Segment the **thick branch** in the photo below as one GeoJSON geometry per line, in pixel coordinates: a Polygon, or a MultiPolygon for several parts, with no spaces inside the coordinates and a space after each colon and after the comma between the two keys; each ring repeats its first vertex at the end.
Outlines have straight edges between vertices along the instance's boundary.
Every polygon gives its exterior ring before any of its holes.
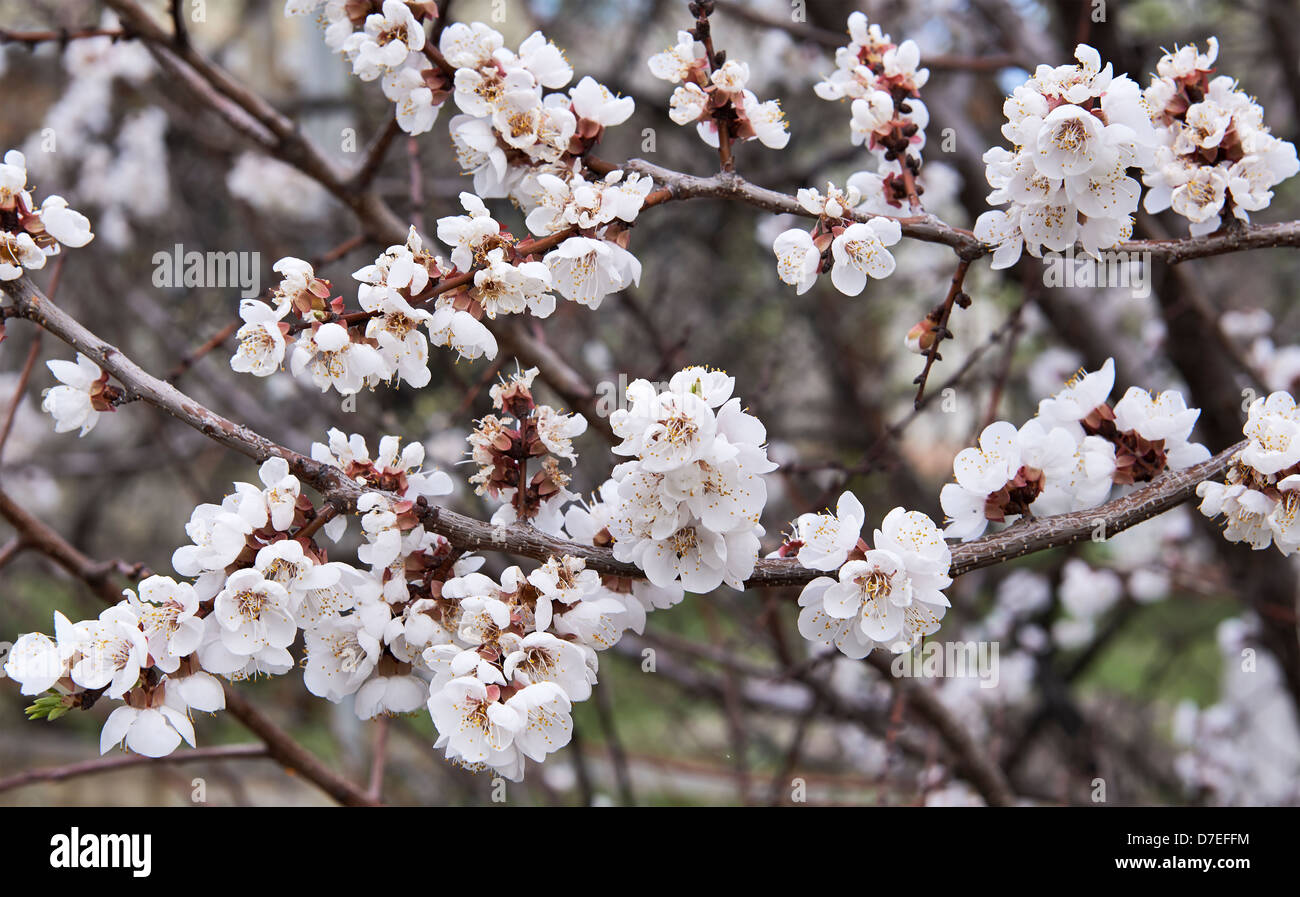
{"type": "MultiPolygon", "coordinates": [[[[1110,251],[1130,253],[1149,253],[1153,258],[1172,264],[1194,259],[1253,249],[1300,246],[1300,220],[1281,223],[1245,226],[1206,236],[1161,240],[1137,240],[1119,244],[1110,251]]],[[[674,199],[707,197],[734,200],[766,211],[814,217],[792,196],[758,186],[733,173],[722,172],[706,178],[671,170],[640,159],[632,159],[624,165],[625,169],[648,175],[669,189],[674,199]]],[[[898,217],[903,235],[920,241],[947,245],[963,260],[972,261],[991,253],[995,247],[983,243],[969,230],[953,227],[932,215],[898,217]]],[[[857,213],[846,216],[860,221],[873,217],[893,217],[857,213]]],[[[596,162],[597,170],[609,170],[617,166],[596,162]]]]}
{"type": "MultiPolygon", "coordinates": [[[[363,489],[337,469],[288,449],[211,411],[171,385],[149,375],[114,347],[100,339],[57,307],[24,277],[1,285],[14,301],[16,316],[30,319],[97,362],[119,381],[128,394],[168,413],[220,443],[259,462],[273,456],[286,458],[293,472],[340,509],[354,509],[363,489]]],[[[1197,483],[1221,475],[1231,457],[1245,445],[1240,442],[1199,465],[1177,472],[1167,472],[1149,484],[1121,498],[1089,510],[1022,521],[1003,531],[953,548],[953,575],[957,575],[1031,553],[1091,538],[1098,529],[1107,538],[1192,498],[1197,483]]],[[[564,554],[584,558],[593,570],[642,579],[639,568],[616,560],[608,549],[554,538],[526,525],[498,527],[435,505],[423,509],[423,525],[463,550],[494,550],[539,560],[564,554]]],[[[794,559],[759,559],[747,587],[802,585],[821,573],[803,568],[794,559]]]]}
{"type": "MultiPolygon", "coordinates": [[[[1185,470],[1166,472],[1145,486],[1115,500],[1091,509],[1046,517],[1021,520],[1004,530],[973,541],[953,545],[951,574],[955,576],[1040,551],[1098,537],[1105,539],[1158,515],[1192,498],[1199,483],[1222,475],[1232,457],[1247,444],[1243,440],[1206,461],[1185,470]]],[[[760,559],[748,585],[799,585],[823,574],[800,567],[793,560],[760,559]]]]}
{"type": "Polygon", "coordinates": [[[348,806],[378,806],[379,802],[361,788],[331,770],[249,702],[239,691],[228,684],[223,684],[227,711],[234,716],[266,745],[268,755],[289,770],[297,772],[318,786],[341,804],[348,806]]]}
{"type": "Polygon", "coordinates": [[[97,563],[66,542],[58,533],[31,514],[4,491],[0,489],[0,516],[13,526],[22,545],[38,551],[48,557],[72,576],[86,583],[100,600],[113,605],[121,599],[121,591],[113,585],[108,576],[108,567],[97,563]]]}
{"type": "Polygon", "coordinates": [[[27,356],[20,373],[18,381],[0,427],[0,458],[2,458],[4,449],[11,432],[18,408],[22,401],[33,369],[39,354],[41,340],[38,335],[32,340],[27,356]]]}
{"type": "Polygon", "coordinates": [[[1135,253],[1150,253],[1153,258],[1172,264],[1193,259],[1209,257],[1241,251],[1267,248],[1300,247],[1300,220],[1267,224],[1255,224],[1238,227],[1229,226],[1227,230],[1205,236],[1155,240],[1138,240],[1120,244],[1114,250],[1135,253]]]}

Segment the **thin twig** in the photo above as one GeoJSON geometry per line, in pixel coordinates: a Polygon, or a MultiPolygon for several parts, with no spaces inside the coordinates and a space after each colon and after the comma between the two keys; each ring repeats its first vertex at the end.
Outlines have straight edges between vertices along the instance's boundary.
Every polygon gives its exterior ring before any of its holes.
{"type": "Polygon", "coordinates": [[[819,694],[798,717],[794,733],[779,769],[772,777],[769,801],[772,806],[783,805],[786,792],[790,786],[792,775],[797,768],[812,723],[822,709],[822,701],[819,694]]]}
{"type": "Polygon", "coordinates": [[[172,754],[161,758],[153,758],[131,754],[101,758],[62,766],[31,769],[0,779],[0,793],[35,783],[63,781],[69,779],[112,772],[134,767],[185,763],[264,758],[270,756],[267,747],[262,744],[242,744],[199,748],[172,754]]]}
{"type": "Polygon", "coordinates": [[[584,740],[579,727],[575,721],[572,726],[570,741],[568,749],[571,756],[581,805],[589,807],[595,804],[595,792],[585,753],[584,740]]]}
{"type": "MultiPolygon", "coordinates": [[[[748,755],[749,739],[740,695],[741,691],[740,680],[734,668],[727,666],[725,670],[724,680],[723,703],[732,750],[734,755],[732,759],[738,797],[741,804],[750,806],[751,800],[748,755]]],[[[699,608],[708,629],[711,642],[721,648],[724,644],[722,634],[712,604],[702,603],[699,608]]]]}
{"type": "Polygon", "coordinates": [[[914,381],[918,387],[913,406],[919,408],[923,400],[926,384],[934,362],[940,358],[939,349],[943,340],[951,335],[948,326],[954,305],[963,294],[962,289],[964,281],[970,262],[965,259],[961,259],[951,280],[949,289],[941,306],[930,315],[935,326],[932,332],[932,342],[927,352],[923,370],[914,381]]]}
{"type": "Polygon", "coordinates": [[[72,576],[86,583],[100,600],[108,604],[116,604],[122,597],[120,592],[107,577],[108,571],[65,541],[58,533],[38,519],[5,492],[0,489],[0,515],[13,526],[25,545],[43,554],[72,576]]]}
{"type": "Polygon", "coordinates": [[[126,32],[119,28],[92,27],[87,27],[34,30],[21,30],[0,28],[0,43],[18,43],[32,45],[50,42],[57,42],[65,44],[73,40],[101,37],[108,37],[116,40],[127,36],[126,32]]]}
{"type": "MultiPolygon", "coordinates": [[[[730,127],[735,111],[733,104],[729,103],[714,112],[714,121],[718,134],[719,144],[718,148],[721,169],[725,172],[732,172],[734,168],[734,160],[732,155],[730,127]]],[[[710,4],[699,4],[695,33],[701,39],[705,49],[705,56],[707,68],[710,73],[719,67],[718,56],[714,48],[709,17],[713,9],[710,4]]]]}
{"type": "Polygon", "coordinates": [[[293,536],[297,539],[310,539],[323,526],[338,514],[337,506],[327,503],[317,511],[315,517],[307,523],[293,536]]]}
{"type": "Polygon", "coordinates": [[[866,661],[885,677],[889,684],[907,697],[908,705],[934,729],[957,758],[960,767],[990,805],[999,806],[1015,805],[1017,799],[1002,771],[935,695],[917,680],[893,676],[891,661],[880,652],[871,652],[866,661]]]}
{"type": "Polygon", "coordinates": [[[410,219],[418,231],[424,231],[424,218],[423,214],[424,198],[424,182],[419,153],[419,141],[414,137],[409,137],[407,141],[407,152],[409,179],[410,219]]]}
{"type": "Polygon", "coordinates": [[[1011,332],[1014,322],[1014,313],[987,337],[985,341],[971,351],[958,369],[935,390],[928,391],[919,409],[914,405],[899,419],[888,426],[853,465],[830,460],[790,464],[781,469],[788,473],[803,473],[824,470],[834,470],[842,474],[840,481],[828,487],[826,497],[813,505],[819,507],[825,504],[829,497],[843,489],[851,475],[869,473],[876,469],[879,459],[891,443],[897,441],[907,429],[935,399],[944,395],[946,391],[963,383],[979,361],[1011,332]]]}
{"type": "Polygon", "coordinates": [[[4,450],[11,432],[18,407],[22,400],[34,366],[39,355],[41,340],[41,334],[38,330],[33,336],[26,359],[20,373],[18,381],[5,414],[4,422],[0,427],[0,459],[2,459],[4,450]]]}
{"type": "Polygon", "coordinates": [[[593,686],[596,709],[623,806],[636,806],[636,801],[625,751],[618,733],[607,683],[603,679],[593,686]]]}
{"type": "Polygon", "coordinates": [[[368,238],[363,234],[358,234],[338,244],[312,260],[313,267],[318,268],[338,260],[366,243],[368,238]]]}
{"type": "Polygon", "coordinates": [[[5,567],[27,547],[25,540],[20,534],[9,540],[0,550],[0,570],[5,567]]]}
{"type": "Polygon", "coordinates": [[[401,131],[395,114],[389,118],[384,127],[366,148],[362,163],[349,181],[349,185],[352,189],[360,191],[367,189],[373,181],[379,170],[394,139],[401,131]]]}
{"type": "Polygon", "coordinates": [[[201,359],[225,343],[240,328],[241,322],[235,321],[224,327],[201,345],[183,358],[178,363],[167,376],[167,380],[173,382],[181,377],[201,359]]]}
{"type": "Polygon", "coordinates": [[[1020,320],[1024,307],[1023,301],[1012,313],[1009,320],[1010,330],[1000,367],[991,390],[983,424],[987,426],[997,419],[997,414],[1003,394],[1012,370],[1018,338],[1022,331],[1020,320]]]}

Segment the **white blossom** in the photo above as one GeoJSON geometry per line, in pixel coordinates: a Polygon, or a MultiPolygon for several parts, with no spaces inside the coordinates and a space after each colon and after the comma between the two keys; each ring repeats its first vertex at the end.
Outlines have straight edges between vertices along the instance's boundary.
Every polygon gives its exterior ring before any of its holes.
{"type": "Polygon", "coordinates": [[[674,377],[668,390],[659,394],[649,382],[638,380],[628,387],[629,408],[616,410],[610,420],[614,433],[622,439],[614,453],[635,458],[614,470],[616,500],[606,517],[616,559],[636,563],[655,587],[666,588],[679,581],[689,591],[706,592],[725,582],[737,589],[752,572],[758,549],[759,519],[767,494],[761,475],[775,469],[762,446],[767,434],[759,421],[741,409],[739,398],[730,398],[731,379],[707,377],[701,369],[691,368],[674,377]]]}
{"type": "Polygon", "coordinates": [[[196,576],[208,572],[223,570],[233,562],[245,548],[247,535],[267,521],[266,503],[259,490],[255,503],[247,498],[247,493],[237,493],[226,498],[221,505],[206,503],[197,505],[184,529],[194,544],[178,547],[172,555],[172,567],[182,576],[196,576]]]}
{"type": "Polygon", "coordinates": [[[494,686],[486,686],[474,677],[462,677],[450,681],[437,692],[428,696],[427,706],[439,733],[438,745],[445,748],[447,757],[471,764],[482,763],[492,766],[502,765],[511,758],[505,757],[523,723],[518,711],[497,700],[500,691],[494,686]]]}
{"type": "Polygon", "coordinates": [[[899,654],[937,630],[949,603],[941,591],[953,582],[948,575],[952,556],[938,528],[924,514],[894,508],[875,532],[872,546],[861,560],[850,560],[839,569],[838,578],[818,577],[806,586],[800,596],[799,630],[806,639],[823,644],[832,644],[849,657],[859,659],[879,645],[899,654]]]}
{"type": "Polygon", "coordinates": [[[675,83],[684,81],[689,77],[692,69],[705,65],[705,50],[703,44],[698,41],[687,31],[679,31],[677,35],[677,43],[669,49],[651,56],[648,62],[649,69],[655,77],[675,83]]]}
{"type": "Polygon", "coordinates": [[[426,82],[423,74],[431,65],[422,57],[410,55],[402,67],[389,71],[382,76],[381,85],[385,96],[394,103],[396,120],[400,128],[409,135],[416,136],[429,132],[433,128],[442,105],[434,102],[434,94],[426,82]]]}
{"type": "Polygon", "coordinates": [[[62,196],[52,195],[45,198],[40,208],[40,216],[46,232],[58,242],[71,248],[80,248],[88,244],[94,236],[90,229],[90,223],[86,216],[68,207],[66,200],[62,196]]]}
{"type": "Polygon", "coordinates": [[[1017,147],[1014,153],[996,146],[985,154],[987,180],[993,188],[988,201],[994,205],[1010,204],[1007,209],[983,213],[973,229],[980,240],[996,246],[993,264],[996,269],[1014,264],[1025,246],[1037,258],[1044,249],[1061,252],[1078,244],[1092,257],[1130,237],[1141,186],[1126,174],[1128,167],[1149,165],[1157,140],[1138,87],[1125,76],[1113,76],[1109,63],[1103,68],[1096,50],[1082,43],[1075,50],[1077,65],[1039,66],[1032,77],[1005,101],[1003,135],[1017,147]]]}
{"type": "MultiPolygon", "coordinates": [[[[294,640],[297,630],[292,614],[288,591],[281,584],[265,579],[256,569],[243,569],[231,574],[224,588],[216,597],[212,615],[218,623],[221,644],[229,653],[242,657],[256,656],[278,661],[292,662],[286,649],[294,640]]],[[[221,669],[214,669],[205,661],[203,665],[215,672],[227,672],[221,669]]]]}
{"type": "Polygon", "coordinates": [[[1121,431],[1133,431],[1149,441],[1162,441],[1169,469],[1179,470],[1209,459],[1210,453],[1204,445],[1189,442],[1190,433],[1200,413],[1199,409],[1188,409],[1181,393],[1175,390],[1168,390],[1157,396],[1136,387],[1131,387],[1114,406],[1115,426],[1121,431]]]}
{"type": "Polygon", "coordinates": [[[422,309],[413,308],[397,289],[382,287],[368,292],[361,303],[363,309],[374,313],[366,324],[366,337],[376,341],[383,368],[399,380],[415,388],[422,388],[430,383],[431,377],[428,365],[429,338],[420,328],[429,324],[433,315],[422,309]]]}
{"type": "Polygon", "coordinates": [[[614,243],[575,235],[567,239],[545,256],[544,261],[550,271],[553,287],[566,299],[596,309],[606,296],[640,283],[641,263],[629,251],[614,243]]]}
{"type": "Polygon", "coordinates": [[[461,357],[471,360],[480,357],[495,358],[498,350],[497,342],[491,331],[471,314],[455,308],[449,304],[442,304],[435,310],[428,324],[430,339],[434,345],[449,346],[459,353],[461,357]]]}
{"type": "Polygon", "coordinates": [[[561,414],[548,405],[541,405],[537,407],[534,421],[539,439],[549,452],[557,457],[576,462],[576,457],[572,445],[572,440],[587,430],[587,420],[581,414],[561,414]]]}
{"type": "Polygon", "coordinates": [[[240,302],[240,316],[244,323],[235,334],[239,348],[231,358],[230,365],[233,370],[266,377],[278,370],[283,362],[286,350],[285,338],[280,323],[289,310],[287,302],[279,309],[258,300],[246,299],[240,302]]]}
{"type": "Polygon", "coordinates": [[[777,257],[777,267],[778,275],[783,282],[796,286],[798,295],[803,295],[815,282],[822,254],[817,250],[810,234],[806,230],[796,229],[785,230],[775,240],[772,248],[777,257]]]}
{"type": "Polygon", "coordinates": [[[1074,433],[1077,439],[1082,439],[1084,431],[1080,423],[1100,406],[1106,405],[1114,386],[1115,371],[1113,358],[1108,358],[1099,370],[1076,377],[1061,391],[1039,403],[1037,417],[1050,427],[1062,427],[1074,433]]]}
{"type": "Polygon", "coordinates": [[[485,256],[488,249],[492,247],[500,235],[501,227],[491,216],[481,199],[474,194],[462,192],[459,198],[468,215],[450,216],[439,219],[437,223],[437,238],[452,248],[450,259],[457,268],[467,272],[473,265],[476,257],[485,256]]]}
{"type": "Polygon", "coordinates": [[[842,292],[853,297],[860,294],[869,277],[879,279],[889,276],[895,270],[895,260],[886,247],[896,244],[901,238],[901,228],[896,220],[885,218],[872,218],[865,222],[856,222],[848,226],[830,245],[834,262],[831,273],[832,283],[842,292]]]}
{"type": "Polygon", "coordinates": [[[1228,210],[1238,219],[1249,222],[1249,213],[1267,208],[1273,197],[1272,187],[1300,172],[1294,144],[1274,137],[1263,123],[1264,111],[1227,76],[1211,77],[1218,52],[1217,38],[1210,37],[1206,54],[1199,53],[1194,45],[1167,52],[1157,64],[1157,72],[1143,96],[1155,129],[1157,145],[1153,162],[1143,170],[1143,181],[1149,188],[1143,206],[1153,214],[1168,209],[1188,219],[1192,236],[1216,232],[1228,210]]]}
{"type": "Polygon", "coordinates": [[[856,547],[865,519],[865,512],[859,500],[850,492],[844,492],[840,497],[834,514],[807,513],[802,515],[794,522],[794,538],[801,542],[797,555],[799,563],[806,568],[825,571],[836,570],[844,564],[850,551],[856,547]]]}
{"type": "Polygon", "coordinates": [[[34,632],[21,635],[10,648],[3,668],[5,676],[19,683],[22,695],[38,695],[54,687],[59,680],[70,675],[73,658],[78,651],[79,636],[73,624],[60,611],[54,611],[54,621],[56,637],[52,639],[42,633],[34,632]]]}
{"type": "Polygon", "coordinates": [[[385,72],[395,69],[404,63],[410,53],[421,51],[424,47],[426,36],[422,26],[406,3],[401,0],[383,0],[382,11],[367,15],[362,31],[356,32],[344,42],[342,49],[352,61],[354,74],[366,81],[374,80],[385,72]]]}
{"type": "Polygon", "coordinates": [[[1262,474],[1271,475],[1290,468],[1300,463],[1300,411],[1289,393],[1280,391],[1253,401],[1248,410],[1248,419],[1243,429],[1249,443],[1241,453],[1240,460],[1262,474]]]}
{"type": "Polygon", "coordinates": [[[128,590],[124,593],[139,621],[139,625],[147,640],[148,652],[155,666],[167,673],[175,672],[181,659],[195,652],[200,645],[203,633],[202,619],[198,616],[199,600],[192,584],[177,581],[169,577],[155,575],[142,580],[138,587],[138,593],[128,590]]]}
{"type": "Polygon", "coordinates": [[[1269,519],[1277,502],[1260,491],[1249,488],[1243,483],[1223,483],[1207,480],[1197,485],[1197,495],[1203,499],[1198,510],[1207,517],[1217,517],[1221,515],[1226,518],[1223,534],[1228,542],[1246,542],[1257,551],[1267,548],[1272,542],[1273,534],[1269,519]]]}
{"type": "Polygon", "coordinates": [[[304,673],[304,684],[311,693],[336,703],[358,690],[374,670],[380,655],[379,637],[366,626],[363,617],[357,614],[351,614],[345,617],[338,617],[305,632],[306,662],[304,673]]]}
{"type": "Polygon", "coordinates": [[[38,270],[44,267],[46,260],[46,255],[40,248],[29,233],[23,232],[16,234],[0,231],[0,281],[14,280],[24,275],[25,270],[38,270]]]}
{"type": "Polygon", "coordinates": [[[182,703],[167,691],[162,700],[143,708],[127,705],[116,708],[108,717],[101,732],[100,745],[101,755],[120,743],[135,753],[154,758],[170,755],[184,741],[192,747],[196,744],[193,727],[182,703]]]}
{"type": "Polygon", "coordinates": [[[304,332],[296,343],[290,365],[293,375],[301,377],[305,373],[323,393],[333,386],[340,394],[349,395],[358,392],[370,376],[387,377],[389,372],[380,353],[372,347],[352,340],[346,327],[335,323],[323,323],[312,332],[304,332]]]}
{"type": "Polygon", "coordinates": [[[581,648],[574,643],[543,631],[537,631],[521,638],[513,635],[505,637],[505,645],[511,649],[504,658],[503,671],[508,681],[519,680],[529,685],[549,681],[560,687],[571,701],[578,702],[589,699],[592,690],[586,658],[581,648]]]}
{"type": "Polygon", "coordinates": [[[76,363],[60,360],[47,361],[47,365],[61,385],[45,390],[42,409],[54,418],[56,434],[79,429],[79,436],[83,436],[95,427],[102,410],[96,408],[96,400],[104,381],[103,372],[93,361],[79,352],[76,363]]]}
{"type": "Polygon", "coordinates": [[[102,689],[109,698],[120,698],[135,684],[148,660],[149,648],[136,613],[126,601],[105,609],[96,620],[84,621],[75,625],[77,655],[71,668],[70,677],[78,685],[86,689],[102,689]]]}
{"type": "Polygon", "coordinates": [[[593,122],[602,127],[616,126],[626,121],[634,113],[635,103],[632,97],[618,97],[606,87],[589,76],[584,76],[569,92],[573,113],[581,120],[593,122]]]}

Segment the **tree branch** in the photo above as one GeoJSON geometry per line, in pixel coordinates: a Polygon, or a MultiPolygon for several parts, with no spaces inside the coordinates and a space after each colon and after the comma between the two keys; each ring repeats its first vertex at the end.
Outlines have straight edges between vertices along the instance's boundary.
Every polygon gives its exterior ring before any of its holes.
{"type": "MultiPolygon", "coordinates": [[[[26,277],[0,284],[14,302],[14,315],[31,320],[98,363],[120,382],[126,393],[168,413],[221,444],[259,462],[271,457],[284,457],[293,472],[341,510],[352,510],[364,490],[337,468],[323,464],[279,444],[208,409],[168,383],[155,379],[114,347],[100,339],[50,301],[26,277]]],[[[1091,538],[1100,525],[1105,538],[1161,513],[1193,497],[1197,483],[1221,475],[1232,456],[1246,444],[1241,441],[1209,460],[1179,472],[1167,472],[1147,485],[1123,497],[1093,509],[1048,517],[1023,520],[1008,529],[953,548],[953,576],[1035,552],[1091,538]]],[[[462,550],[496,550],[538,560],[565,554],[585,559],[590,567],[604,573],[635,578],[644,578],[637,566],[616,560],[609,549],[558,539],[522,523],[501,528],[436,505],[420,507],[424,528],[443,536],[462,550]]],[[[803,585],[822,573],[801,567],[795,559],[759,559],[746,587],[803,585]]]]}
{"type": "Polygon", "coordinates": [[[349,182],[349,186],[355,190],[364,190],[372,183],[386,157],[387,152],[392,142],[401,131],[395,113],[389,119],[384,127],[375,137],[365,150],[364,159],[349,182]]]}
{"type": "Polygon", "coordinates": [[[35,783],[56,782],[79,777],[112,772],[131,767],[211,761],[264,758],[270,756],[267,747],[262,744],[243,744],[200,748],[173,754],[163,758],[153,758],[131,754],[96,759],[62,766],[31,769],[0,779],[0,793],[35,783]]]}
{"type": "Polygon", "coordinates": [[[39,354],[41,340],[39,330],[33,338],[26,358],[22,368],[8,408],[6,410],[3,421],[0,425],[0,458],[2,458],[4,449],[12,430],[18,407],[21,403],[34,366],[39,354]]]}
{"type": "MultiPolygon", "coordinates": [[[[701,177],[668,169],[640,159],[632,159],[621,166],[590,159],[596,171],[607,171],[619,167],[650,176],[670,190],[674,200],[704,197],[734,200],[766,211],[809,217],[816,217],[800,205],[795,197],[758,186],[733,173],[722,172],[709,177],[701,177]]],[[[1188,260],[1254,249],[1300,246],[1300,220],[1270,224],[1255,224],[1203,236],[1160,240],[1136,240],[1118,244],[1107,252],[1148,253],[1154,258],[1172,264],[1188,260]]],[[[952,227],[929,213],[921,215],[895,218],[900,224],[903,235],[920,241],[947,245],[963,260],[972,261],[991,253],[995,247],[983,243],[969,230],[952,227]]],[[[858,221],[884,216],[851,212],[846,217],[858,221]]]]}
{"type": "Polygon", "coordinates": [[[931,690],[915,679],[895,677],[891,668],[892,660],[879,652],[871,652],[866,661],[883,676],[895,690],[906,697],[907,704],[935,730],[946,745],[958,757],[960,767],[990,806],[1013,806],[1017,799],[1004,774],[990,756],[985,753],[970,734],[952,715],[947,708],[931,690]]]}
{"type": "Polygon", "coordinates": [[[22,544],[45,555],[71,575],[88,585],[98,598],[108,604],[115,604],[122,599],[121,591],[108,579],[108,568],[95,562],[67,542],[55,531],[18,504],[4,491],[0,489],[0,515],[14,527],[22,544]]]}
{"type": "Polygon", "coordinates": [[[951,279],[949,288],[942,303],[936,311],[930,313],[930,319],[935,325],[932,335],[932,343],[926,351],[923,370],[914,380],[918,387],[913,406],[915,410],[919,410],[924,400],[927,382],[934,363],[940,358],[939,349],[944,339],[951,336],[948,326],[953,308],[959,297],[963,295],[963,286],[970,262],[962,258],[951,279]]]}
{"type": "MultiPolygon", "coordinates": [[[[798,215],[802,217],[815,217],[800,205],[795,197],[758,186],[732,172],[721,172],[710,177],[700,177],[668,169],[640,159],[633,159],[620,166],[588,158],[597,172],[612,170],[618,167],[649,176],[669,190],[672,199],[715,198],[734,200],[770,212],[798,215]]],[[[975,238],[971,231],[951,227],[932,215],[922,215],[897,218],[905,237],[949,246],[963,259],[974,260],[993,250],[975,238]]],[[[859,221],[884,216],[849,213],[846,217],[859,221]]]]}
{"type": "Polygon", "coordinates": [[[298,773],[315,784],[340,803],[347,806],[380,806],[379,802],[364,789],[343,778],[330,769],[254,706],[236,689],[227,683],[223,683],[227,710],[266,745],[268,755],[287,769],[298,773]]]}
{"type": "MultiPolygon", "coordinates": [[[[286,768],[297,772],[343,804],[351,806],[370,806],[378,803],[363,789],[336,774],[276,725],[229,684],[223,683],[227,710],[266,745],[267,754],[286,768]]],[[[47,555],[75,576],[90,585],[100,599],[111,606],[122,599],[106,576],[116,565],[96,563],[76,549],[55,531],[20,507],[4,492],[0,490],[0,514],[14,526],[24,544],[47,555]]]]}
{"type": "Polygon", "coordinates": [[[116,28],[81,27],[39,30],[20,30],[0,28],[0,43],[9,43],[33,45],[50,42],[57,42],[65,44],[73,40],[101,37],[108,37],[116,40],[128,36],[124,30],[116,28]]]}

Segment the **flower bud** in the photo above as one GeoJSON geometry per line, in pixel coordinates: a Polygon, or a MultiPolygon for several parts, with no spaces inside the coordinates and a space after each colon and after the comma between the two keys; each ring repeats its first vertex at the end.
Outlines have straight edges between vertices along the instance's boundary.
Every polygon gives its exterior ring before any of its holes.
{"type": "Polygon", "coordinates": [[[935,343],[938,329],[937,325],[928,315],[913,326],[906,336],[905,343],[908,349],[915,353],[924,355],[929,352],[935,343]]]}

